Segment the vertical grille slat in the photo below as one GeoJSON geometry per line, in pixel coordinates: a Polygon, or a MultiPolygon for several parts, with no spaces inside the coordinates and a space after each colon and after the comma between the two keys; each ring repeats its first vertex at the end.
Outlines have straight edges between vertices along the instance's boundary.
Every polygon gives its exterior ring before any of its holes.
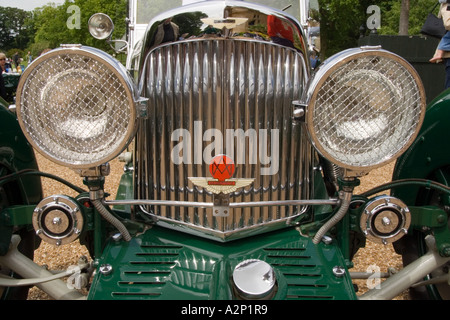
{"type": "MultiPolygon", "coordinates": [[[[236,166],[235,178],[255,178],[253,185],[237,191],[231,195],[231,201],[238,202],[302,199],[309,199],[312,178],[307,168],[312,162],[311,146],[305,137],[306,133],[302,125],[291,123],[292,101],[300,98],[305,85],[306,75],[303,56],[295,50],[265,42],[230,39],[209,39],[205,40],[178,42],[159,47],[150,52],[146,60],[144,76],[144,95],[150,99],[150,117],[142,122],[137,142],[137,197],[143,199],[173,200],[196,202],[212,202],[212,195],[201,188],[189,184],[188,177],[209,177],[209,159],[216,154],[232,153],[236,166]],[[181,163],[174,162],[174,154],[181,163]],[[276,172],[268,172],[271,165],[276,172]]],[[[297,207],[271,207],[236,208],[228,218],[214,217],[210,208],[150,207],[145,209],[152,214],[185,224],[198,226],[218,232],[227,232],[298,215],[305,208],[297,207]]]]}

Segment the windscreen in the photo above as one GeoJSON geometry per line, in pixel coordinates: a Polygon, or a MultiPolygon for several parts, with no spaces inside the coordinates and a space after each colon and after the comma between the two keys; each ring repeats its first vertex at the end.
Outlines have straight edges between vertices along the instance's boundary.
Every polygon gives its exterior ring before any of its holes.
{"type": "MultiPolygon", "coordinates": [[[[136,13],[136,20],[137,24],[146,24],[150,22],[150,20],[160,13],[179,7],[183,5],[202,1],[200,0],[137,0],[136,13]]],[[[276,9],[283,10],[287,13],[299,19],[300,17],[300,1],[284,0],[251,0],[246,2],[257,3],[271,7],[276,9]]]]}

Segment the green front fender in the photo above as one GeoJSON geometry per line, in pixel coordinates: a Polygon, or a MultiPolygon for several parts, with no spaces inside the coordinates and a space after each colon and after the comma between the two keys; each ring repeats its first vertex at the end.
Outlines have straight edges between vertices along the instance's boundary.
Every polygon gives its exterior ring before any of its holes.
{"type": "Polygon", "coordinates": [[[26,224],[31,226],[31,220],[28,215],[22,213],[22,211],[13,211],[21,213],[13,217],[8,210],[11,206],[20,206],[38,203],[42,198],[43,191],[40,178],[37,176],[24,176],[14,179],[13,174],[21,172],[24,170],[36,170],[38,166],[33,150],[28,143],[21,130],[16,117],[14,113],[8,110],[6,102],[0,98],[0,255],[5,254],[8,250],[12,233],[19,230],[18,226],[11,223],[15,221],[21,221],[21,225],[26,224]]]}
{"type": "MultiPolygon", "coordinates": [[[[33,149],[26,139],[19,125],[16,117],[14,113],[8,110],[8,105],[2,98],[0,101],[0,166],[2,170],[2,175],[13,173],[23,170],[30,169],[37,170],[38,166],[33,149]]],[[[19,204],[38,203],[42,198],[42,188],[40,178],[36,176],[22,177],[18,182],[16,190],[11,190],[10,194],[16,198],[21,199],[9,204],[19,204]]],[[[9,184],[9,186],[2,186],[6,188],[10,187],[14,184],[9,184]]]]}
{"type": "MultiPolygon", "coordinates": [[[[18,207],[23,209],[26,205],[38,203],[42,198],[42,187],[40,178],[37,176],[25,176],[15,179],[13,174],[21,172],[25,170],[36,170],[38,167],[36,159],[32,148],[28,143],[19,125],[15,114],[8,109],[8,103],[4,100],[0,98],[0,214],[0,255],[6,254],[9,248],[12,234],[16,233],[20,235],[21,239],[19,250],[28,257],[32,259],[35,250],[39,244],[34,232],[29,227],[31,223],[30,214],[30,210],[17,210],[18,207]],[[10,211],[13,206],[16,210],[10,211]]],[[[28,287],[17,287],[15,288],[0,288],[0,299],[26,299],[28,294],[28,287]]]]}
{"type": "MultiPolygon", "coordinates": [[[[429,104],[421,130],[418,136],[410,148],[397,160],[393,174],[393,181],[403,179],[426,179],[434,172],[439,169],[450,165],[450,132],[449,128],[450,114],[450,90],[446,90],[436,98],[429,104]]],[[[420,187],[415,184],[410,186],[396,188],[392,190],[392,194],[401,199],[408,205],[414,205],[419,191],[420,187]]]]}

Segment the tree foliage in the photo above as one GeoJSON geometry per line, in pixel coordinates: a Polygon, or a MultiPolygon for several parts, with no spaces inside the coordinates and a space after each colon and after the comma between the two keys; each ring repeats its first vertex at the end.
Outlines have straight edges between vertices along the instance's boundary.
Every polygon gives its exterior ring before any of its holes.
{"type": "Polygon", "coordinates": [[[30,12],[25,11],[21,9],[9,7],[0,7],[0,48],[5,52],[13,48],[24,49],[28,44],[33,33],[33,31],[30,25],[32,16],[30,12]]]}
{"type": "MultiPolygon", "coordinates": [[[[19,50],[24,52],[31,50],[34,56],[38,55],[43,49],[56,47],[64,43],[78,43],[95,47],[112,52],[109,46],[104,40],[96,40],[88,32],[88,21],[91,15],[98,12],[102,12],[109,15],[115,23],[115,29],[113,39],[121,39],[126,31],[127,0],[66,0],[62,5],[56,5],[49,0],[49,4],[29,12],[16,8],[0,7],[0,51],[19,50]],[[76,6],[79,10],[79,27],[71,27],[76,12],[70,10],[71,6],[76,6]]],[[[371,5],[379,6],[381,15],[381,27],[377,32],[381,34],[398,34],[402,0],[318,0],[320,8],[315,17],[321,24],[322,59],[347,48],[356,46],[360,35],[368,35],[370,31],[365,28],[368,17],[367,8],[371,5]]],[[[427,15],[438,0],[408,0],[410,4],[409,19],[409,35],[418,35],[427,15]]],[[[161,0],[150,0],[140,8],[141,16],[149,18],[149,10],[161,9],[168,4],[161,0]]]]}
{"type": "Polygon", "coordinates": [[[318,18],[320,22],[321,34],[321,51],[322,59],[342,50],[350,47],[354,47],[360,33],[360,27],[364,21],[365,15],[361,13],[367,7],[363,4],[367,1],[351,0],[319,0],[319,14],[318,18]]]}
{"type": "Polygon", "coordinates": [[[79,0],[71,1],[67,0],[61,6],[47,5],[33,11],[35,32],[34,43],[46,43],[50,48],[54,48],[64,43],[73,43],[91,46],[106,50],[110,50],[109,46],[104,40],[97,40],[92,37],[89,32],[88,25],[89,18],[95,13],[101,12],[110,16],[115,25],[113,38],[122,38],[126,31],[126,26],[127,0],[79,0]]]}
{"type": "MultiPolygon", "coordinates": [[[[408,35],[420,35],[420,30],[424,23],[427,16],[431,11],[438,1],[435,0],[410,0],[409,23],[408,35]]],[[[382,15],[382,20],[381,27],[379,31],[380,34],[385,34],[396,35],[399,31],[399,26],[401,6],[401,1],[382,1],[381,9],[382,15]]],[[[438,12],[438,8],[437,7],[434,12],[437,16],[438,12]]]]}
{"type": "Polygon", "coordinates": [[[88,21],[92,14],[100,12],[104,13],[110,16],[115,25],[113,36],[114,39],[120,39],[126,34],[127,0],[66,0],[62,5],[56,5],[49,0],[49,3],[30,12],[16,8],[6,7],[0,7],[0,50],[5,52],[13,49],[20,52],[31,51],[33,56],[37,56],[45,49],[52,49],[58,47],[62,44],[81,44],[95,47],[111,52],[112,50],[108,44],[104,41],[94,39],[90,34],[88,28],[88,21]]]}
{"type": "MultiPolygon", "coordinates": [[[[344,49],[357,46],[357,43],[360,36],[369,34],[371,32],[366,27],[366,22],[369,16],[367,9],[371,4],[380,7],[381,27],[377,30],[379,34],[397,35],[399,32],[401,5],[402,1],[392,0],[319,0],[319,11],[316,18],[320,21],[321,26],[322,58],[329,56],[344,49]]],[[[436,0],[409,0],[410,3],[408,35],[418,35],[427,15],[436,3],[436,0]]]]}

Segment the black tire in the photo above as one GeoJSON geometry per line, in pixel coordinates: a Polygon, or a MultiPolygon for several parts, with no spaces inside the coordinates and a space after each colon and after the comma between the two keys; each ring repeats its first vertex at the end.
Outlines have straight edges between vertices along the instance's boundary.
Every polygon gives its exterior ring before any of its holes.
{"type": "MultiPolygon", "coordinates": [[[[427,250],[425,242],[426,231],[414,231],[413,233],[406,236],[394,243],[395,251],[402,256],[403,265],[406,266],[425,254],[427,250]]],[[[446,284],[440,285],[431,285],[414,288],[409,289],[410,298],[416,300],[450,300],[450,286],[446,284]]],[[[425,188],[421,188],[416,198],[416,204],[414,205],[421,206],[430,205],[444,208],[443,200],[444,194],[434,189],[425,188]]],[[[436,171],[426,179],[439,182],[448,186],[450,181],[450,166],[436,171]]],[[[443,266],[442,271],[448,273],[448,266],[443,266]]],[[[424,280],[432,278],[434,274],[430,274],[424,280]]],[[[450,219],[449,221],[449,228],[450,226],[450,219]]]]}
{"type": "MultiPolygon", "coordinates": [[[[30,225],[30,229],[25,227],[19,230],[15,230],[13,234],[17,234],[22,238],[17,249],[28,258],[33,259],[35,250],[40,244],[41,240],[39,239],[30,225]]],[[[23,204],[22,194],[18,183],[14,181],[4,184],[0,189],[0,208],[2,209],[12,205],[23,204]]],[[[27,298],[30,287],[16,287],[12,288],[5,288],[2,295],[0,291],[0,300],[26,300],[27,298]]],[[[6,168],[0,166],[0,176],[9,174],[6,168]]],[[[10,272],[6,275],[20,279],[19,275],[10,272]]]]}
{"type": "MultiPolygon", "coordinates": [[[[420,252],[422,252],[424,248],[418,249],[424,245],[423,235],[417,233],[413,235],[409,235],[405,236],[396,242],[394,244],[394,248],[397,254],[402,255],[402,261],[404,267],[416,260],[421,256],[420,252]]],[[[433,296],[429,292],[428,288],[424,286],[420,287],[414,288],[409,288],[409,295],[410,299],[415,300],[434,300],[438,298],[433,296]]]]}

